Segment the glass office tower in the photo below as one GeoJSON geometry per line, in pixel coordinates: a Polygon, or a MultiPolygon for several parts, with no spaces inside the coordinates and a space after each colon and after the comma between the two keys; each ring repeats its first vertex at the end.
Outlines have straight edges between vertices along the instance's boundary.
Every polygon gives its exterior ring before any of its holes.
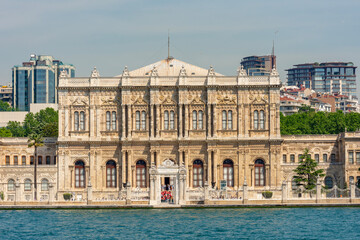
{"type": "Polygon", "coordinates": [[[287,82],[289,86],[302,86],[312,89],[318,92],[331,93],[336,93],[351,96],[356,96],[356,66],[351,62],[328,62],[324,63],[311,63],[294,65],[295,68],[287,69],[287,82]]]}
{"type": "Polygon", "coordinates": [[[60,73],[64,70],[67,71],[70,77],[75,77],[75,67],[70,64],[64,64],[61,60],[56,60],[51,56],[41,56],[31,55],[29,62],[25,62],[20,66],[14,66],[12,69],[13,99],[13,106],[21,111],[29,111],[30,105],[32,103],[57,103],[57,86],[60,73]]]}

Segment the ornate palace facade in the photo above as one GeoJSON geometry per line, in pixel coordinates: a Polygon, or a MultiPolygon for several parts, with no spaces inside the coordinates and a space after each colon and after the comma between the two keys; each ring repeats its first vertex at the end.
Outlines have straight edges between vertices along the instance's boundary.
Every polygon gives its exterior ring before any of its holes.
{"type": "MultiPolygon", "coordinates": [[[[75,200],[107,201],[112,200],[132,204],[144,204],[157,205],[161,204],[161,193],[166,188],[172,189],[173,200],[175,204],[186,204],[206,202],[216,199],[259,199],[263,190],[274,191],[274,198],[280,197],[284,187],[291,189],[293,170],[305,148],[309,148],[310,152],[327,174],[326,184],[342,185],[350,179],[358,176],[356,163],[360,164],[360,136],[355,133],[344,133],[340,135],[314,136],[280,136],[280,114],[279,110],[281,81],[275,68],[269,76],[247,76],[246,71],[240,67],[236,76],[224,76],[215,72],[213,68],[207,70],[172,58],[169,58],[130,72],[126,67],[121,75],[109,78],[101,77],[95,68],[89,78],[71,78],[63,71],[61,75],[58,89],[59,97],[59,134],[56,153],[54,147],[45,148],[52,151],[58,162],[52,162],[57,169],[49,179],[52,183],[55,199],[62,202],[64,193],[72,193],[75,200]],[[220,189],[230,191],[222,196],[220,189]],[[353,163],[344,160],[352,156],[353,163]]],[[[16,177],[6,173],[20,168],[7,163],[6,156],[12,159],[14,154],[8,151],[8,145],[5,139],[2,146],[3,161],[0,175],[4,192],[9,196],[13,193],[6,189],[9,179],[16,181],[16,177]]],[[[21,171],[33,167],[25,165],[21,171]]],[[[44,165],[52,172],[54,167],[44,165]]]]}

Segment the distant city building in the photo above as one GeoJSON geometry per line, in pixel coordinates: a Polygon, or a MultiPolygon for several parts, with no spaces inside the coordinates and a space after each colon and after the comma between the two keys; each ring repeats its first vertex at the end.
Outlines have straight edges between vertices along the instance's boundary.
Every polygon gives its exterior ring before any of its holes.
{"type": "Polygon", "coordinates": [[[280,112],[283,113],[284,116],[288,116],[294,114],[294,113],[298,113],[299,109],[302,105],[302,102],[299,100],[293,99],[285,96],[281,96],[280,99],[280,112]]]}
{"type": "Polygon", "coordinates": [[[1,88],[0,86],[0,99],[1,101],[9,103],[10,106],[12,106],[12,95],[13,89],[10,87],[6,86],[2,86],[1,88]]]}
{"type": "Polygon", "coordinates": [[[290,86],[295,86],[309,88],[315,90],[316,92],[329,93],[336,93],[351,96],[356,96],[356,75],[355,71],[357,67],[353,63],[349,62],[328,62],[324,63],[310,63],[294,65],[294,68],[287,69],[287,84],[290,86]]]}
{"type": "Polygon", "coordinates": [[[22,111],[29,111],[30,105],[32,103],[58,103],[57,91],[58,79],[61,71],[65,70],[70,77],[75,77],[75,67],[70,64],[64,64],[61,60],[56,60],[51,56],[41,56],[31,55],[30,60],[31,61],[25,62],[20,66],[14,66],[12,69],[13,101],[13,106],[22,111]]]}
{"type": "Polygon", "coordinates": [[[270,75],[272,68],[276,67],[276,56],[274,55],[268,55],[264,56],[252,56],[246,57],[241,60],[241,64],[250,76],[269,75],[270,75]]]}

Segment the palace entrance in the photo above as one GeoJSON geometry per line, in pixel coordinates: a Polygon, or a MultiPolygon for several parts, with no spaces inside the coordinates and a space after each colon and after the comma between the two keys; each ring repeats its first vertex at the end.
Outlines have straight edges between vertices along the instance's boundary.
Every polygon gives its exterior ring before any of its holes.
{"type": "Polygon", "coordinates": [[[178,166],[173,160],[167,159],[159,166],[152,166],[149,172],[150,174],[150,205],[174,204],[176,205],[185,203],[185,187],[186,171],[184,166],[178,166]]]}

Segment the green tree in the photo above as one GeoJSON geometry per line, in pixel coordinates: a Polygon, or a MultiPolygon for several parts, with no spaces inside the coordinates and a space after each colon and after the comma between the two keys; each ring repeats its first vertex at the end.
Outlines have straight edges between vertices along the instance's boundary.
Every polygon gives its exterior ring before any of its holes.
{"type": "Polygon", "coordinates": [[[319,177],[323,177],[325,176],[324,171],[323,169],[317,169],[318,165],[318,163],[313,159],[312,159],[308,149],[305,149],[300,161],[299,166],[293,171],[297,174],[294,177],[294,181],[299,185],[303,185],[306,189],[310,190],[314,188],[316,185],[317,180],[319,177]]]}
{"type": "Polygon", "coordinates": [[[12,111],[12,109],[10,105],[8,105],[10,104],[1,100],[0,101],[0,111],[12,111]]]}
{"type": "Polygon", "coordinates": [[[302,104],[298,111],[299,113],[306,112],[315,112],[315,110],[309,106],[308,105],[302,104]]]}
{"type": "Polygon", "coordinates": [[[9,121],[6,128],[11,132],[13,137],[25,137],[26,135],[26,133],[21,123],[16,121],[9,121]]]}
{"type": "Polygon", "coordinates": [[[28,142],[28,146],[29,148],[33,147],[35,148],[34,159],[34,200],[37,200],[37,162],[38,160],[37,155],[37,151],[38,147],[40,147],[44,145],[44,142],[42,136],[39,134],[31,134],[29,137],[28,142]]]}
{"type": "Polygon", "coordinates": [[[0,128],[0,137],[12,137],[12,134],[10,130],[4,127],[2,128],[0,128]]]}

